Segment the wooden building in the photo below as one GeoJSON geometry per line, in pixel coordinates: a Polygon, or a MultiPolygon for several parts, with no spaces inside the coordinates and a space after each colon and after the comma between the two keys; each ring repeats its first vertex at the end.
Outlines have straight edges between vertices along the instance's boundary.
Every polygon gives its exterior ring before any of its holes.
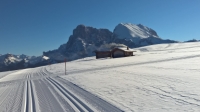
{"type": "Polygon", "coordinates": [[[96,54],[96,59],[101,58],[108,58],[106,57],[114,58],[125,57],[129,56],[133,56],[133,52],[137,52],[136,51],[132,51],[134,50],[127,48],[129,47],[118,47],[120,48],[115,48],[110,51],[94,51],[96,54]]]}
{"type": "Polygon", "coordinates": [[[110,57],[111,59],[112,56],[111,51],[94,51],[96,54],[96,59],[101,58],[105,58],[110,57]]]}

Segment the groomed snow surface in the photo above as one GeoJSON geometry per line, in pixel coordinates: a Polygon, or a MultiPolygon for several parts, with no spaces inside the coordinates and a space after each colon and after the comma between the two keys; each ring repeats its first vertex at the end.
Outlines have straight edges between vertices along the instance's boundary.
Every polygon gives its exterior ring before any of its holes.
{"type": "Polygon", "coordinates": [[[133,57],[118,58],[112,59],[96,59],[93,57],[82,59],[70,62],[67,62],[67,76],[64,71],[65,64],[63,63],[45,66],[31,69],[27,69],[8,72],[0,72],[0,112],[46,112],[55,112],[92,111],[119,112],[121,111],[132,112],[199,112],[200,110],[200,42],[195,42],[193,43],[187,43],[165,44],[155,45],[134,49],[137,51],[133,57]]]}

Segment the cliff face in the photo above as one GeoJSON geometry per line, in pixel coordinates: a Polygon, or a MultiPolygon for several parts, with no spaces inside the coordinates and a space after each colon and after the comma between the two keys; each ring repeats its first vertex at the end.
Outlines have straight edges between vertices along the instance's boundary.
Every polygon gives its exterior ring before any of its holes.
{"type": "Polygon", "coordinates": [[[69,40],[66,45],[66,51],[65,53],[67,57],[71,57],[76,57],[78,58],[80,55],[80,57],[91,56],[93,51],[98,47],[99,47],[103,44],[110,43],[112,42],[112,32],[106,29],[98,29],[91,27],[87,27],[83,25],[78,25],[76,29],[73,30],[73,36],[72,34],[69,38],[69,40]],[[71,56],[71,53],[75,55],[73,56],[71,56]]]}
{"type": "Polygon", "coordinates": [[[106,29],[98,29],[91,27],[87,27],[83,25],[79,25],[73,30],[73,34],[69,37],[69,39],[67,43],[60,46],[57,50],[46,52],[44,52],[44,55],[61,61],[62,60],[64,60],[65,56],[68,60],[72,60],[85,57],[94,55],[93,51],[95,50],[103,44],[111,43],[113,39],[113,33],[110,31],[106,29]]]}

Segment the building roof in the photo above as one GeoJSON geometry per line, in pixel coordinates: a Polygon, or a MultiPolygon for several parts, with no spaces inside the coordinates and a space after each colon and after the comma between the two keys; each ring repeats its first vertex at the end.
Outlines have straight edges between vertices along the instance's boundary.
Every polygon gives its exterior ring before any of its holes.
{"type": "Polygon", "coordinates": [[[119,46],[121,47],[116,47],[110,50],[108,49],[104,49],[92,51],[95,52],[111,52],[116,49],[117,49],[128,52],[137,52],[130,48],[126,49],[128,48],[126,47],[119,46]]]}
{"type": "Polygon", "coordinates": [[[105,53],[112,52],[110,51],[99,51],[96,50],[92,52],[98,53],[99,52],[105,53]]]}
{"type": "Polygon", "coordinates": [[[128,52],[137,52],[135,51],[134,50],[129,48],[127,50],[127,47],[116,47],[112,50],[117,49],[128,52]]]}

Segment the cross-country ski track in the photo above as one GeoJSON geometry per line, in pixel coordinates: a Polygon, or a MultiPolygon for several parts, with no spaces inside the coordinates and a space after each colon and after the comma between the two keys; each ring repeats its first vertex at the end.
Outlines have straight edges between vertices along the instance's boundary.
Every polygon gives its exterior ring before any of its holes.
{"type": "Polygon", "coordinates": [[[123,111],[100,98],[96,96],[66,80],[61,78],[57,75],[49,73],[44,67],[40,67],[40,68],[21,70],[8,74],[0,79],[0,99],[2,99],[0,102],[0,112],[14,112],[12,111],[21,112],[94,112],[98,111],[105,112],[120,112],[123,111]]]}

